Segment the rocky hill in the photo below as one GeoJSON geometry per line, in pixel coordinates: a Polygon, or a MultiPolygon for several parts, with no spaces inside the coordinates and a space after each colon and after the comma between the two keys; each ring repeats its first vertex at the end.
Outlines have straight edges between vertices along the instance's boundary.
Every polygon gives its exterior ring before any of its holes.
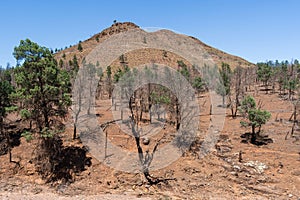
{"type": "MultiPolygon", "coordinates": [[[[73,59],[75,54],[79,62],[80,63],[84,57],[85,57],[100,43],[104,41],[113,35],[130,30],[135,29],[140,29],[140,27],[133,23],[129,22],[122,23],[118,22],[106,29],[86,40],[79,43],[81,44],[82,50],[78,50],[78,44],[75,45],[61,51],[57,52],[55,56],[58,61],[62,59],[64,66],[69,66],[70,62],[69,61],[73,59]]],[[[154,60],[163,64],[167,64],[172,65],[178,60],[185,60],[178,55],[174,55],[168,51],[168,59],[162,59],[163,50],[151,49],[142,49],[133,52],[129,52],[126,56],[127,60],[127,64],[130,66],[135,66],[144,62],[149,62],[154,60]]],[[[222,62],[228,63],[233,69],[237,66],[245,67],[254,66],[254,64],[249,62],[244,59],[237,56],[231,55],[208,45],[202,42],[196,38],[191,36],[186,36],[193,38],[211,57],[216,64],[220,66],[222,62]]],[[[117,64],[118,62],[113,63],[117,64]]]]}

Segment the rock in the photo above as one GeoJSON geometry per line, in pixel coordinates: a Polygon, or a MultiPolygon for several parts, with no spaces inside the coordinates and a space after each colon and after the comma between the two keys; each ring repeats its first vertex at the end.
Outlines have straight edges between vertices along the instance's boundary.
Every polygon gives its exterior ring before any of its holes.
{"type": "Polygon", "coordinates": [[[241,167],[237,165],[233,165],[233,169],[236,171],[240,171],[241,169],[241,167]]]}
{"type": "Polygon", "coordinates": [[[289,194],[288,197],[291,198],[294,196],[291,194],[289,194]]]}
{"type": "Polygon", "coordinates": [[[231,172],[229,173],[235,176],[238,176],[238,173],[233,171],[234,172],[231,172]]]}
{"type": "Polygon", "coordinates": [[[142,141],[144,145],[149,145],[150,141],[150,139],[146,137],[142,138],[142,141]]]}
{"type": "Polygon", "coordinates": [[[250,161],[245,163],[244,162],[244,166],[250,167],[255,169],[257,173],[258,172],[260,174],[264,172],[265,169],[268,169],[268,166],[265,164],[261,162],[257,161],[250,161]]]}

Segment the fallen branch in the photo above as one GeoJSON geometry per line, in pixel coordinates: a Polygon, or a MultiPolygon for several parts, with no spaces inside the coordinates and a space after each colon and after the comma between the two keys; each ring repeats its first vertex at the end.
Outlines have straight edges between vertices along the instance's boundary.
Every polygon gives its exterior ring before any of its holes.
{"type": "Polygon", "coordinates": [[[103,130],[104,131],[107,127],[109,125],[114,123],[118,121],[121,121],[121,119],[116,119],[118,120],[114,120],[106,122],[100,125],[100,126],[103,130]]]}

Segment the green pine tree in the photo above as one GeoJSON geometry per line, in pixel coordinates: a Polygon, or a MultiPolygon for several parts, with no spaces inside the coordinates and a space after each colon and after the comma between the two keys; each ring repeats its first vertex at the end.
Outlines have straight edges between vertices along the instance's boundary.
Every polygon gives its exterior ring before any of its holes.
{"type": "Polygon", "coordinates": [[[8,133],[4,131],[4,120],[7,115],[8,112],[14,109],[11,108],[14,108],[11,97],[10,96],[14,91],[13,87],[11,85],[7,80],[2,80],[4,79],[0,78],[0,138],[5,138],[6,140],[9,156],[9,162],[12,162],[11,148],[10,141],[10,137],[8,133]]]}
{"type": "Polygon", "coordinates": [[[34,128],[37,128],[25,136],[30,137],[32,132],[36,132],[43,137],[49,137],[55,134],[56,130],[51,130],[52,128],[50,122],[52,118],[61,118],[65,117],[68,111],[68,107],[71,103],[70,96],[70,83],[68,74],[65,70],[58,68],[56,61],[48,48],[39,46],[38,44],[27,39],[21,41],[19,46],[14,48],[14,55],[18,62],[23,64],[15,69],[15,77],[18,87],[16,93],[23,106],[20,114],[36,123],[34,128]]]}
{"type": "Polygon", "coordinates": [[[270,118],[271,117],[271,113],[265,110],[261,110],[261,109],[256,107],[256,103],[253,97],[252,96],[248,96],[244,98],[241,104],[240,111],[243,115],[244,116],[244,120],[241,120],[240,123],[242,126],[247,127],[251,127],[251,142],[254,143],[256,142],[257,137],[259,134],[261,130],[261,126],[267,122],[270,118]],[[258,132],[256,132],[256,128],[259,128],[258,132]]]}
{"type": "Polygon", "coordinates": [[[82,47],[81,43],[79,43],[77,48],[81,53],[83,51],[83,47],[82,47]]]}

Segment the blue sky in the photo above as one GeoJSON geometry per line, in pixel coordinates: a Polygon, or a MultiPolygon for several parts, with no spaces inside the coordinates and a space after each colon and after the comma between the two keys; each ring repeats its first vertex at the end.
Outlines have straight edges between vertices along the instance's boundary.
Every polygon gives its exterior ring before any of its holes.
{"type": "Polygon", "coordinates": [[[271,60],[300,59],[300,1],[296,0],[196,0],[154,0],[150,1],[142,0],[128,0],[124,1],[118,0],[107,1],[93,0],[54,0],[50,1],[40,0],[2,0],[0,4],[0,65],[5,66],[7,62],[15,66],[15,60],[12,55],[13,48],[18,45],[20,40],[28,38],[39,44],[53,49],[68,46],[84,40],[110,26],[114,20],[121,21],[131,21],[142,27],[161,27],[196,37],[207,44],[227,52],[244,58],[252,62],[271,60]]]}

